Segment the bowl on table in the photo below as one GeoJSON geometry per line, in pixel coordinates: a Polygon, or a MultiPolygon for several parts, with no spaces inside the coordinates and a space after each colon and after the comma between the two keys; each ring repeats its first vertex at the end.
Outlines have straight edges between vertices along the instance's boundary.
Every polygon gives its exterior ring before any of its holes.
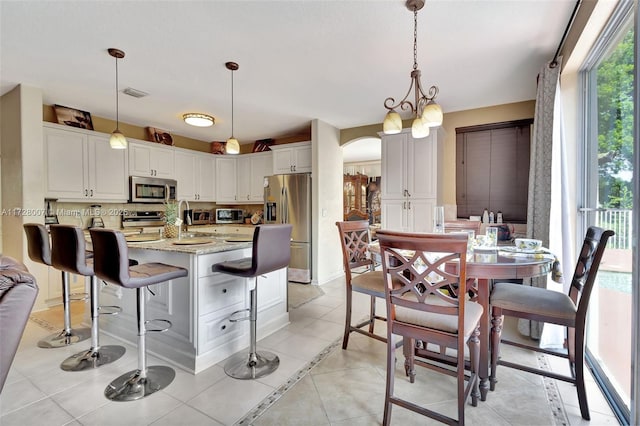
{"type": "Polygon", "coordinates": [[[518,250],[529,251],[535,251],[540,250],[542,246],[542,240],[523,238],[515,238],[515,246],[518,250]]]}

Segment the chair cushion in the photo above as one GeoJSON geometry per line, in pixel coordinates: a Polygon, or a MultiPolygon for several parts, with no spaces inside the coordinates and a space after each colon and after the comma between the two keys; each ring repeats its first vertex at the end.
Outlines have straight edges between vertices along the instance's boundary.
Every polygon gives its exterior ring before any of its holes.
{"type": "Polygon", "coordinates": [[[549,318],[548,322],[556,322],[552,319],[558,319],[562,324],[571,326],[574,323],[577,309],[575,304],[566,294],[538,287],[509,283],[496,283],[493,288],[490,298],[490,305],[508,310],[543,316],[549,318]]]}
{"type": "Polygon", "coordinates": [[[212,271],[217,272],[224,273],[236,276],[245,277],[252,277],[256,275],[255,271],[252,268],[252,258],[244,258],[240,259],[222,262],[212,265],[212,271]]]}
{"type": "MultiPolygon", "coordinates": [[[[458,333],[458,317],[454,315],[450,315],[427,312],[396,305],[396,320],[402,322],[421,326],[454,334],[458,333]]],[[[465,338],[469,336],[474,331],[478,324],[483,312],[482,306],[476,302],[466,301],[465,306],[464,333],[465,338]]],[[[434,296],[426,298],[430,304],[446,305],[446,303],[434,296]]],[[[409,293],[404,297],[415,299],[415,294],[409,293]]]]}
{"type": "Polygon", "coordinates": [[[136,288],[164,282],[173,279],[189,275],[186,269],[161,263],[143,263],[145,264],[136,265],[129,268],[130,280],[123,286],[130,288],[136,288]]]}
{"type": "MultiPolygon", "coordinates": [[[[383,273],[382,271],[372,271],[361,274],[353,274],[351,282],[354,291],[363,292],[369,294],[375,293],[377,297],[385,298],[385,283],[383,273]]],[[[395,284],[394,282],[393,288],[399,288],[400,284],[395,284]]]]}

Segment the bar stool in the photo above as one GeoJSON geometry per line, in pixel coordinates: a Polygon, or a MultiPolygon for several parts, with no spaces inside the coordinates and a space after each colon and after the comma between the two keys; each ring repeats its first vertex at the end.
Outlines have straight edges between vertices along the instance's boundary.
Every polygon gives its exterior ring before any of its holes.
{"type": "Polygon", "coordinates": [[[110,383],[105,390],[105,396],[109,399],[115,401],[129,401],[143,398],[165,388],[172,382],[175,376],[175,371],[167,366],[147,366],[146,355],[146,331],[164,331],[171,326],[171,322],[167,320],[152,320],[167,323],[168,327],[164,329],[147,330],[146,326],[148,322],[145,317],[145,304],[143,290],[150,285],[157,284],[177,278],[188,276],[187,269],[161,263],[146,263],[129,267],[128,250],[124,236],[121,232],[109,229],[93,228],[90,231],[93,246],[95,275],[104,281],[119,285],[123,287],[136,289],[137,307],[138,351],[138,368],[121,375],[110,383]]]}
{"type": "Polygon", "coordinates": [[[273,353],[266,351],[257,352],[256,343],[257,296],[257,281],[259,276],[288,266],[290,259],[290,246],[292,226],[287,224],[285,225],[260,225],[255,228],[253,238],[252,257],[218,263],[212,266],[213,272],[219,272],[235,276],[249,278],[255,278],[254,288],[250,290],[250,308],[234,312],[231,317],[241,312],[249,311],[249,316],[239,319],[231,319],[232,322],[249,319],[250,323],[250,354],[237,354],[230,358],[224,366],[225,373],[231,377],[239,379],[253,379],[263,377],[275,371],[279,365],[279,358],[273,353]]]}
{"type": "MultiPolygon", "coordinates": [[[[71,328],[71,320],[70,303],[71,297],[67,271],[61,271],[62,277],[62,297],[64,316],[64,329],[60,332],[49,336],[39,341],[37,345],[42,348],[57,348],[67,346],[88,339],[91,334],[90,328],[71,328]]],[[[52,266],[51,257],[51,249],[48,232],[43,224],[29,223],[23,225],[26,233],[28,245],[28,254],[31,260],[48,266],[52,266]]]]}
{"type": "MultiPolygon", "coordinates": [[[[80,352],[69,357],[62,362],[61,369],[67,371],[81,371],[96,368],[119,359],[125,352],[125,347],[116,345],[100,346],[99,341],[99,317],[100,313],[98,280],[94,273],[92,259],[87,259],[86,243],[83,230],[78,227],[67,225],[51,225],[50,229],[52,244],[52,265],[59,270],[91,278],[90,296],[92,325],[91,330],[91,345],[90,349],[80,352]]],[[[115,310],[111,314],[119,312],[115,310]]]]}

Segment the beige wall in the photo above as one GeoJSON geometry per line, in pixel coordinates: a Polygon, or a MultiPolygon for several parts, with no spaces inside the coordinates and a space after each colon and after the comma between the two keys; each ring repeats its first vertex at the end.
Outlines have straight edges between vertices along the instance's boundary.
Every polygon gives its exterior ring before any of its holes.
{"type": "Polygon", "coordinates": [[[3,213],[2,218],[2,252],[24,263],[36,278],[40,290],[34,309],[38,310],[45,306],[44,301],[49,297],[48,288],[48,268],[33,262],[28,258],[26,238],[22,224],[32,222],[41,223],[44,198],[44,181],[42,164],[43,152],[43,140],[41,114],[42,108],[42,94],[41,89],[20,85],[1,97],[1,114],[2,120],[1,135],[2,155],[1,176],[3,213]]]}
{"type": "Polygon", "coordinates": [[[324,122],[315,119],[312,123],[313,174],[312,188],[313,196],[312,202],[313,218],[313,253],[312,260],[314,267],[313,282],[317,284],[323,284],[343,275],[341,249],[335,222],[342,220],[343,201],[342,197],[343,175],[342,149],[340,145],[340,131],[324,122]]]}

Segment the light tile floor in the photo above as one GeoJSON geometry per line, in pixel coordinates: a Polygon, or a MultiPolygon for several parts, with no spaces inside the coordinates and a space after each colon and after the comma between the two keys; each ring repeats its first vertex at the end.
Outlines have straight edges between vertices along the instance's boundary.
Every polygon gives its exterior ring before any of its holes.
{"type": "MultiPolygon", "coordinates": [[[[33,322],[29,323],[0,399],[0,425],[230,425],[240,420],[258,404],[342,334],[344,313],[344,281],[337,280],[322,286],[324,295],[290,312],[291,325],[259,341],[258,346],[277,353],[281,360],[280,368],[272,375],[253,381],[234,380],[226,376],[222,368],[223,362],[195,375],[176,369],[176,379],[168,388],[142,400],[122,403],[108,401],[103,394],[105,386],[114,378],[136,366],[136,348],[124,344],[128,351],[120,360],[94,371],[80,372],[64,372],[57,367],[64,358],[85,348],[88,343],[52,350],[39,349],[36,341],[51,333],[33,322]]],[[[257,425],[375,425],[381,423],[384,397],[385,369],[385,344],[353,333],[347,352],[337,348],[253,423],[257,425]]],[[[500,370],[498,388],[476,407],[467,407],[467,423],[478,425],[514,425],[553,424],[540,377],[504,368],[500,370]]],[[[419,368],[416,382],[412,385],[406,380],[399,360],[396,383],[397,394],[454,414],[453,379],[419,368]]],[[[616,419],[590,377],[588,391],[592,420],[586,423],[580,417],[575,388],[562,382],[558,384],[571,425],[594,425],[617,424],[616,419]]],[[[432,424],[431,421],[399,407],[393,407],[392,423],[397,425],[432,424]]],[[[368,297],[355,296],[354,318],[364,317],[368,310],[368,297]]],[[[517,354],[518,349],[508,349],[521,359],[532,358],[530,353],[517,354]]],[[[120,344],[113,339],[103,335],[101,344],[120,344]]],[[[150,356],[149,365],[164,363],[150,356]]],[[[557,363],[552,368],[567,368],[564,363],[557,363]]],[[[384,322],[378,331],[384,334],[384,322]]],[[[381,302],[377,308],[385,312],[381,302]]]]}

